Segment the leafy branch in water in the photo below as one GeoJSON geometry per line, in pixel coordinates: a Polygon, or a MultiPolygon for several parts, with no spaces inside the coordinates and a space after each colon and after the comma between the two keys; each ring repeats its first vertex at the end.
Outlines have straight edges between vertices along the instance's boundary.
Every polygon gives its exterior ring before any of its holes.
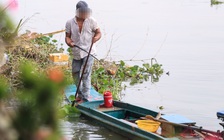
{"type": "Polygon", "coordinates": [[[216,5],[223,4],[224,2],[217,0],[211,0],[211,6],[216,5]]]}
{"type": "MultiPolygon", "coordinates": [[[[71,105],[69,104],[65,104],[67,105],[61,106],[63,107],[59,110],[60,118],[71,117],[79,117],[81,115],[80,111],[76,108],[75,107],[71,107],[71,105]]],[[[71,101],[73,101],[72,99],[71,101]]]]}
{"type": "Polygon", "coordinates": [[[162,65],[157,63],[155,64],[150,65],[149,63],[145,63],[141,66],[136,65],[132,66],[127,66],[124,61],[120,61],[117,65],[115,62],[109,62],[103,61],[98,64],[99,65],[95,64],[94,66],[92,74],[92,84],[99,93],[103,93],[103,92],[108,90],[112,91],[114,97],[117,98],[122,90],[126,88],[121,84],[126,81],[131,83],[130,84],[130,85],[134,85],[140,83],[144,83],[142,82],[147,81],[151,78],[153,83],[159,81],[159,78],[163,73],[162,65]],[[105,65],[110,65],[110,66],[105,68],[105,65]]]}

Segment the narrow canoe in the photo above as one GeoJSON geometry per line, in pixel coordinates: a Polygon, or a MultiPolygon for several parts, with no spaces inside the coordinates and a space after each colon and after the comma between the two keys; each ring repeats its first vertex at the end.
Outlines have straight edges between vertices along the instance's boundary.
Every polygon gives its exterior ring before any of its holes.
{"type": "Polygon", "coordinates": [[[135,120],[135,118],[139,118],[143,116],[148,115],[156,116],[157,114],[156,112],[139,107],[135,106],[125,103],[114,101],[114,107],[112,108],[99,108],[99,105],[103,103],[103,101],[94,101],[90,102],[86,102],[79,105],[77,107],[81,112],[83,114],[95,120],[99,123],[107,128],[124,136],[130,139],[135,140],[142,140],[140,139],[147,140],[163,140],[167,139],[161,136],[154,133],[148,132],[138,128],[137,125],[131,123],[125,120],[129,119],[131,122],[131,120],[135,120]]]}
{"type": "MultiPolygon", "coordinates": [[[[127,103],[122,102],[118,101],[113,101],[113,107],[111,108],[103,108],[99,106],[104,103],[102,95],[97,92],[93,89],[91,89],[91,95],[89,101],[78,105],[77,107],[81,112],[84,115],[94,120],[98,123],[109,129],[122,135],[132,140],[178,140],[185,139],[198,140],[203,139],[200,134],[196,136],[189,136],[189,137],[183,133],[179,133],[185,135],[184,137],[176,135],[168,138],[161,136],[163,128],[159,133],[155,133],[147,131],[146,131],[138,127],[135,123],[135,121],[147,115],[152,115],[150,116],[156,117],[159,113],[149,109],[147,109],[127,103]]],[[[180,124],[188,124],[192,125],[196,124],[195,122],[190,120],[183,117],[168,115],[162,115],[162,118],[171,122],[177,123],[180,124]]],[[[64,92],[68,100],[70,95],[74,95],[76,87],[72,86],[71,86],[64,92]]],[[[189,129],[183,128],[181,128],[181,132],[185,132],[190,130],[189,129]]],[[[167,128],[171,129],[173,128],[169,128],[170,126],[167,128]]]]}

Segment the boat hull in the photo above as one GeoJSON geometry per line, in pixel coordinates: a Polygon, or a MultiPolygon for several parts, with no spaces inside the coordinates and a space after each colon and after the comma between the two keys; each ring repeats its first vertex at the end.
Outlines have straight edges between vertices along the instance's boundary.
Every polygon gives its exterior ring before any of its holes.
{"type": "Polygon", "coordinates": [[[166,140],[166,138],[162,137],[159,135],[145,131],[133,125],[130,125],[130,123],[126,123],[119,118],[119,113],[109,114],[113,112],[118,112],[123,110],[130,111],[136,115],[144,116],[148,114],[150,114],[153,116],[157,115],[157,113],[153,111],[149,110],[139,107],[125,103],[114,101],[114,106],[117,107],[122,108],[122,110],[106,111],[104,111],[98,110],[100,104],[104,102],[102,101],[95,101],[93,102],[88,102],[78,105],[77,107],[81,112],[83,114],[95,120],[102,125],[107,128],[124,136],[130,139],[135,140],[166,140]],[[134,109],[138,111],[136,113],[131,111],[130,109],[134,109]]]}

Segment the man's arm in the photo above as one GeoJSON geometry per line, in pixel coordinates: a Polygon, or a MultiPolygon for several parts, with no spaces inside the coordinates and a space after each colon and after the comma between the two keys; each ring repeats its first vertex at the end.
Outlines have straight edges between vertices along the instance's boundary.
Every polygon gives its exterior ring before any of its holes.
{"type": "Polygon", "coordinates": [[[92,40],[93,43],[96,43],[99,39],[100,41],[101,36],[101,32],[99,27],[98,29],[95,30],[95,34],[92,40]]]}
{"type": "Polygon", "coordinates": [[[71,33],[67,33],[66,31],[66,34],[65,41],[68,46],[73,47],[74,47],[75,44],[74,43],[71,38],[71,33]]]}

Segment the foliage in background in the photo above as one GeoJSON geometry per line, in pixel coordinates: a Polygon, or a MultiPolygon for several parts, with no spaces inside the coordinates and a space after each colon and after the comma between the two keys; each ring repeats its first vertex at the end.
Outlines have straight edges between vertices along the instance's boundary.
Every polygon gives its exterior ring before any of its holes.
{"type": "Polygon", "coordinates": [[[0,5],[0,68],[5,62],[5,60],[3,60],[4,56],[5,48],[4,46],[6,42],[6,39],[5,38],[10,35],[7,35],[12,32],[14,28],[14,27],[13,23],[10,18],[7,14],[5,9],[0,5]]]}
{"type": "Polygon", "coordinates": [[[11,19],[6,12],[6,8],[5,10],[4,8],[0,6],[0,38],[4,40],[5,41],[10,41],[8,40],[12,37],[9,37],[13,34],[11,33],[14,33],[14,25],[11,19]]]}
{"type": "Polygon", "coordinates": [[[20,63],[22,62],[26,63],[27,61],[31,61],[35,63],[36,63],[35,68],[39,71],[45,71],[49,68],[53,66],[49,59],[49,55],[50,53],[61,52],[57,49],[56,44],[56,43],[52,38],[52,36],[42,36],[38,38],[32,39],[27,39],[23,37],[25,36],[19,36],[21,37],[17,37],[15,42],[8,47],[6,47],[6,53],[7,53],[9,57],[9,62],[4,66],[5,70],[3,74],[7,77],[12,88],[22,88],[23,86],[21,81],[19,78],[20,71],[19,68],[20,63]],[[54,42],[51,41],[53,40],[54,42]]]}

